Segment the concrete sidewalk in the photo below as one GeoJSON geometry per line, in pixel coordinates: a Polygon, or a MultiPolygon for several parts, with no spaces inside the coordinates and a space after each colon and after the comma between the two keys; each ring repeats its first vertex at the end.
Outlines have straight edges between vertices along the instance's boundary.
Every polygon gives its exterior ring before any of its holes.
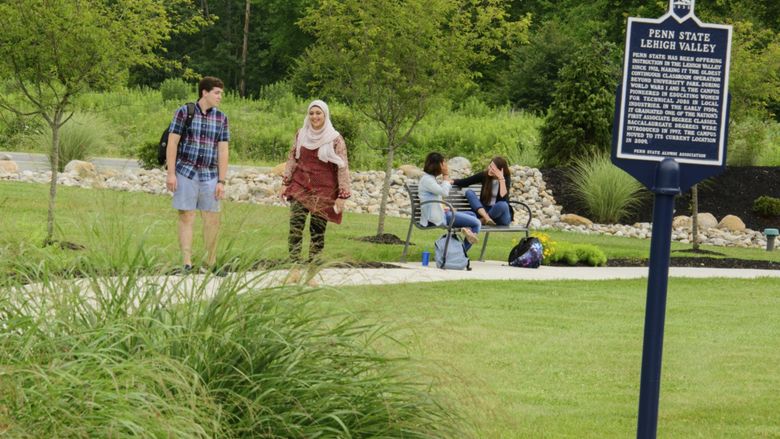
{"type": "MultiPolygon", "coordinates": [[[[471,263],[472,271],[456,270],[441,270],[432,266],[423,267],[418,263],[397,263],[398,268],[389,268],[367,269],[362,268],[344,269],[323,269],[314,277],[321,285],[336,286],[393,284],[406,283],[469,280],[604,280],[648,278],[648,267],[573,267],[543,266],[537,269],[527,269],[508,266],[505,262],[495,261],[476,262],[471,263]]],[[[778,278],[778,289],[780,289],[780,270],[704,268],[670,267],[670,277],[703,278],[735,278],[752,279],[762,277],[778,278]]]]}

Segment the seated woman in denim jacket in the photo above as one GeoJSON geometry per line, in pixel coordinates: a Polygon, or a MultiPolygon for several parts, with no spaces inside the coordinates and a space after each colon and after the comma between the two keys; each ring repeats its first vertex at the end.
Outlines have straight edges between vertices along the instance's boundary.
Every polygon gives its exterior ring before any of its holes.
{"type": "MultiPolygon", "coordinates": [[[[441,201],[449,192],[452,185],[448,172],[448,166],[442,154],[434,152],[427,155],[423,169],[424,173],[419,182],[419,197],[421,202],[432,200],[441,201]],[[442,178],[442,184],[438,183],[436,179],[440,174],[442,178]]],[[[453,227],[460,227],[466,238],[464,245],[466,252],[478,239],[477,235],[481,227],[481,223],[474,212],[455,212],[453,227]]],[[[444,209],[441,203],[430,203],[421,206],[421,213],[420,224],[425,227],[430,224],[438,226],[449,224],[453,216],[453,212],[448,209],[444,209]]]]}
{"type": "Polygon", "coordinates": [[[492,159],[486,170],[466,178],[453,180],[453,185],[460,187],[467,187],[480,182],[482,186],[480,196],[470,189],[465,191],[465,195],[468,200],[472,210],[480,219],[482,225],[507,225],[511,223],[514,215],[514,211],[509,203],[509,189],[511,185],[510,171],[507,161],[503,157],[497,156],[492,159]]]}

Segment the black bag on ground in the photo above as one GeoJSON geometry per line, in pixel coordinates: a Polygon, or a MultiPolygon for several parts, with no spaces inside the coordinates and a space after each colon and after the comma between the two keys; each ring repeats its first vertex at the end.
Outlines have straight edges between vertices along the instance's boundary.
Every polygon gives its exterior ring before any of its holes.
{"type": "Polygon", "coordinates": [[[457,235],[453,233],[449,239],[449,243],[447,246],[447,238],[448,234],[445,234],[435,241],[434,245],[435,255],[435,261],[438,268],[464,270],[462,269],[470,270],[470,261],[466,254],[464,244],[457,235]],[[445,246],[447,247],[445,255],[445,246]]]}
{"type": "MultiPolygon", "coordinates": [[[[166,128],[161,137],[158,147],[158,152],[157,159],[158,165],[162,166],[166,164],[167,156],[167,148],[169,132],[170,125],[168,128],[166,128]]],[[[186,134],[192,122],[195,112],[195,103],[187,103],[187,117],[184,128],[184,134],[186,134]]],[[[182,141],[184,136],[182,135],[182,141]]]]}
{"type": "Polygon", "coordinates": [[[529,268],[538,268],[541,264],[543,260],[543,247],[538,238],[532,237],[525,237],[518,244],[511,249],[508,259],[509,266],[529,268]]]}

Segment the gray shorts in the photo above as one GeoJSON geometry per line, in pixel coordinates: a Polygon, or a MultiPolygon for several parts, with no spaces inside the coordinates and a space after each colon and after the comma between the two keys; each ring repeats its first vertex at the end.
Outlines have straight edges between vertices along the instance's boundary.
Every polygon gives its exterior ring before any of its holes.
{"type": "Polygon", "coordinates": [[[197,179],[190,179],[176,172],[177,186],[173,196],[173,208],[178,210],[187,211],[199,210],[203,211],[216,212],[220,212],[220,203],[215,194],[217,182],[217,178],[202,182],[197,179]]]}

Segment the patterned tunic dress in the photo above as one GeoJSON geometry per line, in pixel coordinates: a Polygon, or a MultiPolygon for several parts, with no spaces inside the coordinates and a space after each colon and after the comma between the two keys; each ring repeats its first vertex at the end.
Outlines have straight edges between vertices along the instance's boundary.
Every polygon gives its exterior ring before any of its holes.
{"type": "Polygon", "coordinates": [[[314,214],[335,223],[340,224],[342,219],[342,212],[336,213],[333,207],[337,198],[347,199],[350,195],[350,180],[347,162],[346,149],[343,138],[339,136],[334,142],[334,151],[345,161],[345,165],[342,169],[333,163],[321,161],[318,157],[318,151],[301,147],[300,152],[300,158],[295,159],[295,143],[291,148],[283,177],[283,181],[287,188],[284,194],[287,198],[296,200],[314,214]]]}

